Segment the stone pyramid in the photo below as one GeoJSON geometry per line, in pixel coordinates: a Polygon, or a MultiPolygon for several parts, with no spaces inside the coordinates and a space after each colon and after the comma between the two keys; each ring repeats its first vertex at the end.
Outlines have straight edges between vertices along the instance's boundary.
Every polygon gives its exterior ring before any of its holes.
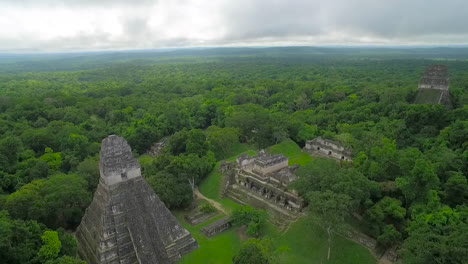
{"type": "Polygon", "coordinates": [[[189,232],[180,225],[176,219],[161,201],[141,175],[141,171],[139,163],[132,155],[131,149],[125,139],[119,136],[111,135],[102,141],[100,156],[100,181],[91,204],[87,209],[80,225],[77,230],[76,235],[78,242],[78,249],[80,256],[90,264],[159,264],[172,263],[180,259],[182,255],[195,249],[199,246],[189,232]]]}

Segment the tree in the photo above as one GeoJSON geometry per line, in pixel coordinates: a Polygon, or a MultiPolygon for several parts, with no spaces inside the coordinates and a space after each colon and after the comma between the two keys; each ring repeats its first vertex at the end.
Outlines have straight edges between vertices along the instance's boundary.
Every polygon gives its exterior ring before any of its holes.
{"type": "Polygon", "coordinates": [[[409,174],[402,177],[396,179],[397,185],[402,191],[405,197],[406,203],[407,208],[414,202],[419,202],[423,203],[427,201],[428,195],[430,190],[436,190],[439,186],[439,180],[437,176],[431,163],[424,159],[418,159],[415,163],[413,168],[409,174]]]}
{"type": "Polygon", "coordinates": [[[443,193],[445,202],[451,206],[454,207],[458,205],[468,204],[468,183],[466,177],[461,173],[457,172],[453,173],[444,185],[444,191],[443,193]]]}
{"type": "Polygon", "coordinates": [[[173,155],[186,154],[196,154],[199,156],[205,155],[207,151],[211,148],[203,131],[199,129],[194,129],[190,130],[184,129],[181,131],[176,133],[170,138],[168,143],[166,149],[169,153],[173,155]]]}
{"type": "Polygon", "coordinates": [[[364,175],[354,168],[341,168],[337,162],[327,159],[315,159],[298,170],[299,179],[292,183],[292,187],[296,189],[301,193],[306,194],[312,191],[322,191],[329,190],[334,192],[348,195],[351,199],[352,209],[356,209],[362,204],[366,202],[370,197],[371,192],[377,189],[377,185],[369,180],[364,175]]]}
{"type": "Polygon", "coordinates": [[[100,173],[99,170],[99,161],[94,158],[88,158],[83,161],[77,166],[77,170],[76,172],[79,177],[81,177],[86,180],[86,181],[88,185],[88,191],[92,193],[94,193],[95,189],[96,189],[99,182],[100,173]]]}
{"type": "Polygon", "coordinates": [[[267,264],[271,263],[270,260],[272,249],[271,244],[269,240],[249,239],[242,245],[238,253],[232,259],[234,264],[267,264]]]}
{"type": "Polygon", "coordinates": [[[187,183],[187,178],[182,175],[180,176],[172,174],[169,172],[164,170],[148,176],[147,177],[148,182],[155,192],[168,208],[172,209],[175,208],[182,208],[187,206],[191,203],[193,195],[192,190],[188,182],[187,183]]]}
{"type": "Polygon", "coordinates": [[[239,133],[238,129],[234,128],[222,128],[215,126],[210,126],[205,132],[211,146],[211,150],[215,153],[217,160],[220,160],[229,156],[232,152],[239,144],[239,133]]]}
{"type": "Polygon", "coordinates": [[[161,138],[162,132],[159,123],[155,117],[148,114],[144,119],[138,120],[134,122],[130,127],[128,127],[123,136],[127,139],[133,150],[137,151],[139,154],[143,154],[156,142],[161,138]]]}
{"type": "Polygon", "coordinates": [[[39,159],[47,163],[49,168],[49,169],[53,170],[57,172],[59,171],[62,165],[62,156],[60,152],[56,153],[55,154],[51,148],[46,148],[45,151],[44,155],[42,155],[39,159]]]}
{"type": "Polygon", "coordinates": [[[408,228],[408,237],[403,244],[402,249],[402,254],[404,262],[410,264],[437,263],[443,264],[456,263],[465,263],[468,258],[468,238],[466,235],[468,231],[468,211],[466,207],[461,207],[458,211],[445,206],[441,208],[431,213],[418,215],[412,220],[408,228]]]}
{"type": "Polygon", "coordinates": [[[386,196],[368,209],[365,215],[365,219],[367,224],[367,228],[369,229],[371,234],[375,237],[379,237],[386,232],[385,237],[389,237],[390,233],[394,233],[393,230],[397,231],[403,228],[404,221],[406,214],[406,209],[402,207],[402,203],[400,200],[392,198],[386,196]],[[395,229],[397,226],[398,230],[395,229]],[[389,226],[391,226],[392,230],[389,226]]]}
{"type": "Polygon", "coordinates": [[[44,226],[41,225],[34,221],[24,221],[11,219],[7,211],[0,211],[0,258],[4,263],[13,264],[36,264],[36,257],[41,246],[41,236],[44,231],[44,226]]]}
{"type": "Polygon", "coordinates": [[[52,228],[62,227],[67,228],[73,228],[78,225],[85,210],[91,200],[90,194],[87,190],[87,182],[75,175],[55,175],[47,179],[36,180],[24,186],[19,190],[8,196],[5,202],[5,207],[13,217],[24,219],[33,219],[41,222],[52,228]]]}
{"type": "Polygon", "coordinates": [[[77,254],[77,241],[75,237],[71,232],[67,232],[65,229],[61,228],[57,229],[57,230],[61,244],[60,256],[61,255],[62,256],[66,255],[71,256],[76,256],[77,254]]]}
{"type": "Polygon", "coordinates": [[[378,243],[384,247],[385,248],[389,248],[400,243],[402,237],[401,233],[397,230],[395,228],[393,225],[387,225],[383,228],[382,232],[377,238],[378,243]]]}
{"type": "Polygon", "coordinates": [[[41,238],[43,242],[43,244],[38,253],[39,260],[43,263],[47,263],[52,260],[57,258],[59,254],[61,247],[61,243],[57,232],[55,231],[45,231],[41,238]]]}
{"type": "Polygon", "coordinates": [[[0,168],[5,171],[10,172],[12,172],[18,162],[19,154],[23,148],[23,144],[22,144],[21,140],[15,137],[7,136],[9,137],[5,137],[0,140],[0,168]]]}
{"type": "Polygon", "coordinates": [[[297,135],[297,139],[299,143],[304,144],[308,140],[310,140],[316,137],[317,137],[319,130],[317,126],[313,125],[306,124],[302,124],[299,129],[297,135]]]}
{"type": "Polygon", "coordinates": [[[258,237],[263,233],[263,229],[266,223],[267,215],[265,211],[261,210],[257,210],[249,206],[244,206],[234,210],[231,217],[232,223],[235,226],[247,226],[247,235],[258,237]]]}
{"type": "Polygon", "coordinates": [[[272,137],[273,131],[270,118],[270,113],[264,108],[258,105],[252,104],[248,104],[228,108],[226,111],[226,127],[240,128],[241,142],[255,142],[262,148],[274,143],[274,138],[272,137]]]}
{"type": "Polygon", "coordinates": [[[328,240],[328,247],[327,260],[330,260],[332,241],[332,231],[337,228],[342,224],[345,217],[349,215],[351,206],[351,199],[348,195],[335,193],[331,191],[327,190],[322,192],[316,191],[307,193],[307,199],[309,202],[311,209],[315,212],[320,216],[320,222],[327,232],[328,240]]]}

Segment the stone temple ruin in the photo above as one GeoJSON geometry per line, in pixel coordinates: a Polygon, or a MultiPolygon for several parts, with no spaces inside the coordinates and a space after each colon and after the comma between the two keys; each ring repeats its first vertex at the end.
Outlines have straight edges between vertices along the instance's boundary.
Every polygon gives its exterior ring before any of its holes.
{"type": "Polygon", "coordinates": [[[226,184],[225,195],[243,204],[248,204],[258,208],[264,209],[274,216],[275,219],[292,220],[298,217],[304,206],[304,200],[298,196],[296,191],[288,188],[289,184],[298,178],[294,173],[298,166],[288,166],[288,158],[282,154],[272,155],[262,151],[257,157],[251,157],[246,154],[239,157],[235,163],[223,163],[220,170],[229,177],[226,184]]]}
{"type": "Polygon", "coordinates": [[[323,156],[321,157],[331,158],[342,161],[352,161],[352,153],[351,149],[345,147],[339,142],[321,138],[321,137],[314,138],[316,139],[306,141],[306,145],[303,149],[304,151],[314,155],[323,156]]]}
{"type": "Polygon", "coordinates": [[[87,209],[76,234],[78,242],[78,249],[80,256],[90,264],[131,264],[135,263],[146,264],[159,264],[172,263],[180,259],[182,255],[196,249],[198,245],[189,232],[182,227],[161,201],[141,175],[141,171],[139,163],[132,155],[130,147],[123,137],[112,135],[102,141],[100,156],[100,181],[91,204],[87,209]]]}
{"type": "Polygon", "coordinates": [[[430,65],[427,69],[420,80],[418,86],[419,90],[416,99],[415,103],[425,103],[438,104],[451,105],[450,95],[449,90],[449,79],[447,67],[444,65],[430,65]]]}
{"type": "Polygon", "coordinates": [[[445,65],[430,65],[432,66],[428,67],[426,71],[420,80],[418,87],[420,89],[428,89],[447,90],[448,92],[449,86],[449,80],[447,68],[445,65]]]}

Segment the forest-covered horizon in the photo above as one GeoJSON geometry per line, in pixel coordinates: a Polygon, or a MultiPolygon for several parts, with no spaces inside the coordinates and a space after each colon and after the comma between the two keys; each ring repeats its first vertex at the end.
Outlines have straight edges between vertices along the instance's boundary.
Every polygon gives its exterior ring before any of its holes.
{"type": "Polygon", "coordinates": [[[212,59],[219,60],[237,57],[237,59],[264,58],[307,60],[331,59],[333,57],[340,60],[347,59],[355,60],[372,59],[407,59],[452,60],[463,61],[468,59],[468,47],[462,46],[423,46],[394,46],[372,47],[360,46],[348,47],[281,46],[277,47],[224,47],[190,48],[176,48],[145,50],[89,51],[38,53],[0,53],[0,73],[9,73],[33,71],[64,71],[94,69],[108,66],[113,63],[135,62],[141,64],[176,62],[190,62],[196,59],[212,59]]]}
{"type": "Polygon", "coordinates": [[[290,139],[302,147],[305,141],[320,136],[339,141],[353,149],[354,162],[350,165],[325,162],[315,159],[301,168],[296,190],[308,201],[311,213],[339,224],[357,214],[364,232],[377,240],[381,249],[395,249],[405,263],[463,263],[467,261],[468,233],[468,48],[344,48],[277,47],[257,49],[231,48],[158,52],[109,52],[103,53],[0,56],[0,259],[10,263],[81,263],[76,253],[76,242],[72,235],[91,200],[99,179],[98,156],[101,140],[112,133],[124,136],[142,163],[144,176],[169,209],[184,209],[192,203],[194,197],[186,177],[192,177],[198,185],[211,173],[216,163],[235,154],[240,144],[260,150],[290,139]],[[445,64],[449,70],[452,107],[414,103],[421,74],[432,64],[445,64]],[[168,136],[170,141],[163,155],[155,158],[145,155],[153,144],[168,136]]]}

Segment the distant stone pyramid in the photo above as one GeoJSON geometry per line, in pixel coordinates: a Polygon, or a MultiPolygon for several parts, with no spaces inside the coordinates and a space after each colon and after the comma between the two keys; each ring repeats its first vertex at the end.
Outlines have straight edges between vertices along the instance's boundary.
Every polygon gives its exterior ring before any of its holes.
{"type": "Polygon", "coordinates": [[[78,249],[80,256],[90,264],[159,264],[172,263],[180,259],[182,255],[196,249],[198,245],[189,232],[182,227],[161,201],[141,175],[141,171],[139,163],[132,155],[131,149],[125,139],[119,136],[111,135],[102,141],[100,156],[100,181],[91,204],[87,209],[80,225],[77,230],[76,235],[78,242],[78,249]]]}

